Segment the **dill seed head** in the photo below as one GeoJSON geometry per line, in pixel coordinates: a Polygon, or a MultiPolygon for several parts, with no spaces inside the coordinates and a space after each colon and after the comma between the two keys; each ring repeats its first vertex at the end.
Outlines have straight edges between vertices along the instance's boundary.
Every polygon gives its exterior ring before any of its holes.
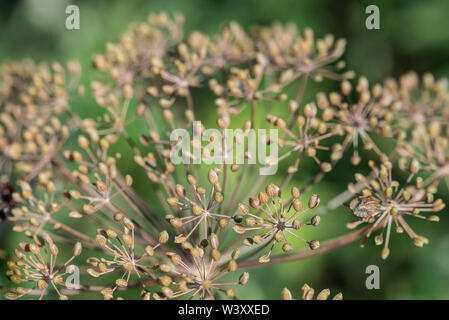
{"type": "MultiPolygon", "coordinates": [[[[7,262],[7,276],[17,288],[6,291],[6,297],[14,299],[37,294],[41,298],[54,290],[62,301],[74,294],[90,291],[107,300],[121,299],[119,292],[139,288],[141,299],[216,298],[237,298],[240,286],[249,282],[249,273],[235,274],[238,270],[261,263],[274,263],[295,258],[296,239],[303,240],[314,253],[305,248],[299,256],[321,254],[320,241],[302,239],[303,228],[321,225],[319,213],[305,220],[305,212],[330,208],[340,197],[322,205],[320,196],[311,192],[330,171],[349,162],[363,165],[359,147],[374,151],[378,164],[369,162],[373,175],[357,174],[349,189],[356,196],[347,204],[359,221],[350,223],[349,228],[367,223],[367,238],[372,235],[376,245],[382,246],[381,258],[389,257],[391,228],[408,234],[416,246],[423,247],[430,240],[416,234],[408,224],[409,216],[437,222],[445,203],[437,197],[441,181],[449,177],[449,117],[447,81],[425,73],[421,78],[414,72],[373,85],[364,77],[351,81],[355,73],[346,70],[342,58],[347,41],[327,35],[319,39],[309,27],[299,32],[293,23],[253,27],[248,33],[236,22],[226,23],[214,37],[198,31],[184,34],[184,17],[179,14],[149,14],[147,21],[131,24],[118,41],[107,44],[103,53],[93,55],[92,64],[104,76],[91,82],[91,93],[102,114],[94,118],[81,118],[71,107],[75,93],[88,92],[78,84],[81,68],[78,62],[38,64],[28,60],[3,64],[0,76],[0,221],[7,219],[26,239],[14,253],[16,258],[7,262]],[[282,181],[279,186],[271,182],[261,190],[264,179],[247,168],[258,161],[255,152],[245,151],[242,158],[235,155],[240,149],[255,146],[249,138],[259,126],[280,131],[280,137],[258,136],[271,152],[278,148],[280,155],[270,155],[267,164],[282,164],[272,181],[282,181]],[[83,256],[89,252],[86,273],[98,281],[98,285],[83,284],[77,289],[64,288],[69,264],[83,256]],[[341,81],[339,92],[319,93],[314,101],[305,101],[308,80],[319,82],[325,78],[341,81]],[[195,120],[203,118],[197,109],[197,96],[212,97],[211,104],[216,106],[213,121],[207,126],[195,120]],[[186,129],[194,135],[187,140],[190,150],[179,150],[170,133],[177,129],[186,129]],[[389,159],[385,154],[385,144],[376,144],[373,134],[397,141],[393,150],[399,159],[389,159]],[[303,184],[302,169],[307,169],[307,157],[316,166],[316,174],[303,184]],[[189,164],[175,164],[171,156],[180,151],[189,164]],[[409,176],[394,181],[396,165],[409,176]],[[293,178],[300,180],[302,188],[294,187],[283,193],[293,178]],[[227,145],[228,129],[236,129],[232,146],[227,145]],[[136,165],[146,174],[142,177],[130,174],[136,165]],[[64,252],[73,252],[69,259],[60,261],[64,252]],[[297,86],[296,98],[290,95],[291,86],[297,86]],[[272,258],[275,250],[286,253],[272,258]],[[75,246],[65,251],[68,242],[75,246]],[[344,155],[353,146],[352,155],[344,155]],[[33,285],[21,287],[27,281],[33,285]]],[[[317,292],[305,284],[300,291],[303,299],[328,299],[331,295],[328,289],[317,292]]],[[[281,293],[282,299],[292,299],[292,294],[286,287],[281,293]]],[[[339,238],[329,242],[340,245],[339,238]]]]}
{"type": "Polygon", "coordinates": [[[403,233],[404,230],[417,246],[421,247],[429,242],[425,238],[416,234],[407,222],[408,217],[416,217],[433,221],[439,220],[430,217],[426,217],[425,214],[440,211],[444,206],[441,200],[435,200],[431,190],[423,188],[416,176],[419,170],[418,164],[413,160],[410,164],[408,177],[405,184],[393,179],[394,175],[392,163],[385,159],[379,166],[372,162],[369,163],[376,176],[374,180],[370,181],[365,177],[360,174],[356,174],[356,180],[360,183],[364,185],[365,189],[353,200],[349,203],[349,207],[355,215],[362,219],[357,222],[347,225],[352,228],[366,222],[371,224],[366,236],[366,240],[373,233],[380,229],[380,233],[375,237],[375,242],[378,246],[384,244],[381,254],[382,259],[386,259],[389,255],[390,251],[389,247],[391,230],[394,226],[397,233],[403,233]]]}
{"type": "MultiPolygon", "coordinates": [[[[79,242],[73,249],[73,255],[61,266],[56,265],[59,250],[49,235],[45,233],[41,236],[37,236],[30,242],[20,242],[20,249],[16,249],[15,253],[16,259],[7,263],[8,269],[6,274],[13,283],[18,284],[29,282],[34,284],[39,293],[39,298],[42,299],[48,290],[55,291],[58,295],[60,299],[66,299],[67,297],[61,293],[60,289],[66,285],[64,279],[67,275],[65,267],[79,255],[81,250],[79,242]]],[[[34,287],[28,288],[18,287],[5,293],[6,299],[18,299],[27,295],[33,296],[34,287]]]]}
{"type": "MultiPolygon", "coordinates": [[[[272,244],[268,252],[259,257],[259,262],[264,263],[269,261],[273,248],[276,243],[283,242],[282,249],[285,252],[289,252],[293,249],[293,245],[289,242],[288,237],[295,237],[309,244],[310,249],[315,249],[319,247],[319,242],[315,240],[309,241],[305,240],[294,232],[305,226],[317,226],[317,219],[308,223],[302,223],[297,219],[308,211],[317,208],[319,201],[319,196],[313,195],[309,200],[310,206],[303,210],[300,200],[293,198],[289,203],[281,198],[281,190],[277,185],[271,184],[266,187],[266,192],[261,192],[258,199],[254,198],[250,198],[250,204],[257,212],[245,214],[244,224],[236,224],[233,228],[236,233],[243,233],[257,231],[257,235],[245,240],[245,244],[249,245],[258,244],[264,242],[272,244]]],[[[298,189],[292,188],[292,194],[298,195],[298,189]]]]}

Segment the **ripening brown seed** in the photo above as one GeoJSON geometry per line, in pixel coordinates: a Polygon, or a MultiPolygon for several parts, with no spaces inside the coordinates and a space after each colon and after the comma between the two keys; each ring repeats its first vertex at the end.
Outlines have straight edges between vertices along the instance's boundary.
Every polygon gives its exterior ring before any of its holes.
{"type": "Polygon", "coordinates": [[[81,254],[82,250],[82,244],[79,242],[77,242],[74,247],[73,250],[73,255],[75,256],[79,256],[81,254]]]}
{"type": "Polygon", "coordinates": [[[182,227],[183,223],[181,219],[179,218],[173,218],[169,220],[170,224],[175,228],[179,228],[182,227]]]}
{"type": "Polygon", "coordinates": [[[171,206],[177,206],[179,202],[179,200],[175,197],[171,197],[167,199],[167,203],[171,206]]]}
{"type": "Polygon", "coordinates": [[[317,113],[317,109],[315,104],[314,103],[310,103],[306,105],[305,104],[304,110],[304,114],[305,116],[310,118],[315,117],[317,113]]]}
{"type": "Polygon", "coordinates": [[[280,189],[277,185],[273,184],[271,184],[266,187],[266,195],[267,193],[269,197],[274,197],[279,196],[280,190],[280,189]]]}
{"type": "Polygon", "coordinates": [[[95,210],[94,206],[88,204],[84,204],[86,205],[83,205],[83,212],[88,215],[94,214],[95,210]]]}
{"type": "Polygon", "coordinates": [[[254,209],[258,209],[260,206],[260,202],[258,198],[250,198],[249,202],[252,208],[253,207],[254,209]]]}
{"type": "Polygon", "coordinates": [[[227,268],[229,272],[232,272],[236,270],[237,268],[237,264],[235,260],[230,260],[227,265],[227,268]]]}
{"type": "Polygon", "coordinates": [[[284,243],[282,247],[282,250],[285,252],[290,252],[293,248],[293,246],[289,243],[284,243]]]}
{"type": "Polygon", "coordinates": [[[198,216],[202,214],[203,210],[201,207],[201,206],[198,205],[194,205],[192,208],[192,213],[196,216],[198,216]]]}
{"type": "Polygon", "coordinates": [[[299,198],[300,196],[300,192],[298,188],[294,187],[291,190],[291,194],[293,198],[299,198]]]}
{"type": "Polygon", "coordinates": [[[248,272],[244,272],[239,278],[239,283],[240,285],[244,285],[248,282],[249,278],[249,274],[248,272]]]}
{"type": "Polygon", "coordinates": [[[153,256],[154,255],[154,251],[153,247],[152,247],[148,245],[148,246],[145,247],[145,251],[149,256],[153,256]]]}
{"type": "Polygon", "coordinates": [[[158,237],[158,241],[163,244],[164,243],[165,243],[169,240],[169,236],[168,232],[164,230],[165,231],[160,232],[159,236],[158,237]]]}
{"type": "Polygon", "coordinates": [[[259,198],[259,202],[263,204],[264,204],[268,203],[269,199],[269,198],[268,194],[264,192],[260,192],[258,198],[259,198]]]}
{"type": "Polygon", "coordinates": [[[223,218],[221,219],[220,219],[218,223],[220,228],[224,229],[225,228],[227,227],[228,223],[228,219],[223,218]]]}
{"type": "Polygon", "coordinates": [[[247,215],[249,213],[249,209],[248,206],[242,203],[239,203],[238,206],[238,211],[243,215],[247,215]]]}
{"type": "Polygon", "coordinates": [[[78,144],[81,148],[86,149],[89,147],[89,143],[88,139],[84,136],[79,136],[78,139],[78,144]]]}
{"type": "Polygon", "coordinates": [[[101,247],[105,246],[107,241],[107,239],[103,236],[98,234],[96,237],[96,243],[101,247]]]}
{"type": "Polygon", "coordinates": [[[300,220],[296,219],[293,221],[293,225],[292,225],[295,230],[299,230],[303,224],[302,223],[300,220]]]}
{"type": "Polygon", "coordinates": [[[303,209],[303,205],[300,199],[295,199],[292,204],[293,207],[295,211],[301,211],[303,209]]]}
{"type": "Polygon", "coordinates": [[[186,195],[186,193],[185,189],[182,185],[178,184],[177,184],[175,188],[176,194],[180,197],[185,197],[186,195]]]}
{"type": "Polygon", "coordinates": [[[281,296],[282,300],[292,300],[292,295],[289,289],[285,288],[281,291],[281,296]]]}
{"type": "Polygon", "coordinates": [[[211,256],[214,261],[219,261],[221,257],[221,254],[217,249],[213,249],[211,253],[211,256]]]}
{"type": "Polygon", "coordinates": [[[326,162],[322,162],[320,165],[321,170],[326,173],[331,171],[332,169],[332,165],[330,163],[326,162]]]}
{"type": "Polygon", "coordinates": [[[309,242],[309,245],[310,249],[315,250],[319,248],[320,246],[320,242],[317,240],[313,240],[309,242]]]}
{"type": "Polygon", "coordinates": [[[210,244],[213,249],[217,249],[219,244],[219,240],[217,235],[214,233],[213,232],[210,236],[210,244]]]}
{"type": "Polygon", "coordinates": [[[320,224],[320,220],[321,220],[320,216],[313,216],[310,223],[312,224],[310,225],[317,226],[320,224]]]}
{"type": "Polygon", "coordinates": [[[123,233],[122,239],[124,244],[126,244],[129,248],[133,243],[133,237],[127,233],[125,233],[124,235],[123,233]]]}
{"type": "Polygon", "coordinates": [[[320,197],[317,195],[312,195],[309,199],[308,205],[310,209],[314,209],[317,208],[320,202],[320,197]]]}

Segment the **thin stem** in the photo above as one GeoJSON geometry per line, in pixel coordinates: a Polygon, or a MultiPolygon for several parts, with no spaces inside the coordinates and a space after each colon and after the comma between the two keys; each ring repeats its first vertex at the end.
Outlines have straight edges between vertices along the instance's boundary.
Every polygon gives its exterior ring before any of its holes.
{"type": "Polygon", "coordinates": [[[302,157],[303,151],[299,152],[299,153],[294,165],[295,170],[287,174],[287,175],[282,182],[280,188],[283,189],[289,182],[293,176],[297,171],[297,169],[300,163],[302,157]]]}
{"type": "Polygon", "coordinates": [[[189,89],[186,97],[188,107],[191,112],[194,113],[194,105],[192,96],[190,91],[189,89]]]}
{"type": "Polygon", "coordinates": [[[60,225],[59,226],[59,229],[63,230],[68,233],[78,238],[91,243],[95,243],[95,241],[85,234],[78,231],[60,222],[59,222],[52,218],[50,218],[50,222],[55,225],[56,224],[60,225]]]}
{"type": "Polygon", "coordinates": [[[296,99],[297,105],[298,103],[298,109],[294,112],[296,113],[292,114],[289,120],[287,128],[288,127],[290,129],[295,119],[299,112],[299,107],[300,109],[303,100],[306,86],[309,75],[306,72],[301,78],[298,89],[296,99]]]}
{"type": "Polygon", "coordinates": [[[255,100],[251,100],[251,124],[253,129],[256,130],[255,122],[256,112],[256,102],[255,100]]]}

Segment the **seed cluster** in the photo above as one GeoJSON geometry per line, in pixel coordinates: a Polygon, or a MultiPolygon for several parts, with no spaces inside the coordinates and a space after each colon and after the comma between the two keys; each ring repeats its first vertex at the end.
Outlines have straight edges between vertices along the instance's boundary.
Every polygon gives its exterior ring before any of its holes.
{"type": "MultiPolygon", "coordinates": [[[[376,235],[374,240],[377,246],[384,244],[381,254],[381,258],[386,259],[389,255],[390,251],[389,246],[391,229],[394,225],[397,233],[402,233],[405,231],[410,237],[415,245],[421,247],[430,241],[426,238],[416,234],[406,221],[406,218],[410,216],[437,222],[439,221],[439,217],[435,215],[425,216],[426,213],[435,213],[444,209],[445,205],[441,199],[435,199],[435,188],[424,188],[422,177],[415,178],[420,169],[418,161],[411,161],[409,168],[409,174],[406,182],[402,184],[398,181],[393,179],[392,167],[392,163],[385,159],[380,166],[376,166],[373,161],[369,163],[375,173],[376,178],[368,182],[366,177],[358,173],[355,176],[356,181],[364,186],[364,188],[358,198],[360,202],[351,209],[356,213],[361,213],[362,220],[347,225],[352,229],[362,223],[367,222],[373,224],[368,230],[365,239],[368,239],[375,230],[381,229],[381,232],[376,235]]],[[[350,184],[349,189],[355,193],[354,185],[350,184]]]]}
{"type": "Polygon", "coordinates": [[[254,236],[245,239],[244,244],[249,246],[265,242],[264,246],[272,244],[268,252],[259,257],[259,262],[264,263],[269,262],[273,248],[276,243],[283,243],[282,248],[283,252],[289,252],[293,250],[293,246],[287,238],[292,236],[308,244],[311,250],[318,249],[320,245],[319,241],[315,240],[308,241],[297,235],[297,231],[306,226],[318,226],[320,222],[320,216],[313,216],[308,223],[303,223],[299,218],[305,213],[318,207],[320,200],[319,196],[313,194],[309,199],[307,208],[304,208],[300,199],[300,191],[296,188],[292,188],[291,192],[292,198],[289,202],[281,198],[281,190],[277,185],[271,184],[266,187],[265,192],[260,192],[257,198],[250,198],[249,203],[252,208],[259,211],[255,213],[250,213],[249,207],[241,202],[237,208],[241,216],[233,218],[238,221],[244,221],[245,225],[237,224],[232,228],[238,233],[242,233],[254,231],[261,231],[254,236]]]}
{"type": "MultiPolygon", "coordinates": [[[[304,284],[301,288],[301,298],[304,300],[313,300],[315,292],[315,290],[306,284],[304,284]]],[[[318,293],[315,299],[318,300],[327,300],[330,296],[330,290],[328,289],[324,289],[318,293]]],[[[293,298],[291,293],[289,289],[288,288],[284,288],[281,293],[281,298],[284,300],[292,300],[293,298]]],[[[332,299],[333,300],[341,300],[343,299],[343,295],[341,293],[337,293],[332,299]]]]}
{"type": "Polygon", "coordinates": [[[32,287],[17,287],[12,291],[5,293],[7,299],[16,299],[28,295],[39,295],[41,300],[50,285],[55,290],[61,300],[66,300],[69,298],[61,292],[58,287],[62,288],[67,287],[65,280],[67,276],[67,268],[73,259],[81,254],[82,250],[81,242],[77,242],[73,248],[72,256],[61,265],[57,265],[57,258],[59,253],[59,249],[48,234],[45,233],[41,236],[36,236],[29,242],[24,242],[20,243],[20,249],[15,249],[15,256],[17,260],[7,262],[8,270],[6,273],[10,280],[16,284],[24,284],[31,283],[32,287]]]}
{"type": "MultiPolygon", "coordinates": [[[[408,223],[409,217],[438,222],[437,214],[445,205],[438,192],[442,184],[449,181],[449,113],[447,80],[410,72],[397,79],[389,78],[379,84],[370,84],[367,78],[345,70],[344,55],[346,41],[329,35],[318,39],[309,27],[300,32],[294,24],[276,24],[246,30],[234,22],[226,23],[217,35],[210,36],[199,31],[185,33],[183,15],[149,14],[147,21],[132,24],[117,42],[107,44],[105,52],[93,55],[93,67],[99,75],[90,84],[90,91],[101,115],[93,118],[78,116],[73,105],[77,94],[85,94],[80,84],[81,68],[78,62],[37,64],[29,60],[5,63],[0,74],[0,221],[13,224],[12,229],[27,239],[9,258],[7,275],[11,288],[0,287],[9,300],[28,296],[63,299],[85,292],[103,299],[122,299],[121,292],[138,288],[142,300],[238,298],[240,286],[249,282],[249,272],[237,273],[239,269],[294,260],[327,252],[350,242],[344,237],[373,237],[377,245],[384,245],[381,256],[385,259],[389,255],[391,229],[409,234],[416,246],[427,244],[429,240],[415,233],[408,223]],[[243,163],[224,161],[214,164],[213,159],[228,157],[227,143],[213,150],[210,145],[227,139],[227,129],[241,129],[233,138],[233,148],[244,147],[252,129],[278,129],[278,140],[257,136],[270,147],[278,146],[279,154],[268,162],[279,165],[278,172],[271,176],[258,175],[261,167],[251,152],[244,152],[243,163]],[[307,240],[320,224],[321,214],[341,206],[346,200],[351,211],[359,220],[349,224],[352,229],[366,223],[365,229],[325,241],[307,240]],[[323,191],[322,181],[337,168],[349,174],[353,167],[368,164],[372,173],[354,175],[357,183],[349,185],[350,198],[345,190],[328,200],[332,190],[323,191]],[[193,149],[182,155],[189,163],[176,164],[171,161],[172,152],[179,152],[176,141],[171,141],[171,132],[179,128],[191,130],[193,136],[187,141],[193,149]],[[314,101],[306,101],[308,84],[328,81],[339,86],[339,92],[320,92],[314,101]],[[67,288],[67,267],[72,263],[79,268],[80,284],[67,288]],[[207,125],[196,122],[211,117],[207,125]],[[314,165],[307,167],[307,157],[314,165]]],[[[308,300],[313,298],[315,290],[304,284],[301,298],[308,300]]],[[[319,300],[330,298],[327,288],[316,295],[319,300]]],[[[285,288],[281,298],[291,300],[292,294],[285,288]]]]}

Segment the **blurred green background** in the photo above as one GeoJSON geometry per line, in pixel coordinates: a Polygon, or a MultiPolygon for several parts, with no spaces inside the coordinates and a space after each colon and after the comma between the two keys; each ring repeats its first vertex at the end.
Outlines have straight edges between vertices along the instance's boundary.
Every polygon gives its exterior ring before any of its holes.
{"type": "MultiPolygon", "coordinates": [[[[112,1],[27,0],[23,1],[2,1],[0,5],[0,62],[30,57],[39,61],[79,59],[83,67],[83,82],[87,87],[89,82],[99,75],[90,68],[91,56],[97,52],[103,52],[106,41],[116,41],[130,22],[144,20],[149,12],[166,11],[170,12],[179,11],[186,16],[186,31],[198,29],[209,34],[217,32],[223,22],[234,20],[246,27],[256,24],[269,24],[274,21],[295,22],[301,29],[310,25],[318,37],[330,32],[349,41],[345,58],[349,68],[366,77],[372,82],[381,81],[387,76],[397,76],[406,71],[415,70],[421,74],[429,70],[437,76],[449,76],[449,1],[375,1],[380,8],[381,22],[380,30],[365,30],[365,8],[373,1],[331,1],[263,0],[227,1],[196,0],[112,1]],[[65,7],[72,3],[79,5],[81,13],[81,30],[68,31],[65,27],[65,7]]],[[[297,298],[302,284],[306,282],[318,290],[329,287],[332,292],[342,291],[347,299],[449,299],[449,222],[447,212],[442,211],[440,223],[410,221],[416,232],[430,238],[430,244],[423,248],[416,248],[406,235],[391,234],[391,254],[387,261],[380,260],[380,249],[371,242],[362,250],[357,242],[328,254],[303,261],[274,266],[251,269],[251,279],[247,286],[236,290],[241,298],[278,299],[283,286],[288,286],[297,298]],[[365,268],[372,264],[380,266],[381,290],[366,290],[365,285],[365,268]]],[[[323,216],[322,224],[311,237],[321,240],[328,239],[346,232],[344,225],[353,218],[346,208],[340,208],[323,216]]],[[[329,175],[327,180],[312,191],[321,195],[323,202],[345,189],[348,182],[353,179],[353,171],[347,173],[345,166],[339,166],[344,170],[336,170],[329,175]]],[[[78,100],[75,106],[80,114],[94,115],[97,109],[88,93],[86,98],[78,100]]],[[[0,247],[10,249],[18,243],[12,241],[8,226],[2,225],[0,229],[0,247]]],[[[310,85],[304,100],[311,101],[318,90],[335,88],[335,83],[327,82],[322,85],[310,85]]],[[[306,181],[306,174],[295,177],[291,184],[300,184],[306,181]]],[[[444,185],[440,196],[448,202],[448,189],[444,185]]],[[[5,285],[5,279],[1,275],[0,285],[5,285]]]]}

